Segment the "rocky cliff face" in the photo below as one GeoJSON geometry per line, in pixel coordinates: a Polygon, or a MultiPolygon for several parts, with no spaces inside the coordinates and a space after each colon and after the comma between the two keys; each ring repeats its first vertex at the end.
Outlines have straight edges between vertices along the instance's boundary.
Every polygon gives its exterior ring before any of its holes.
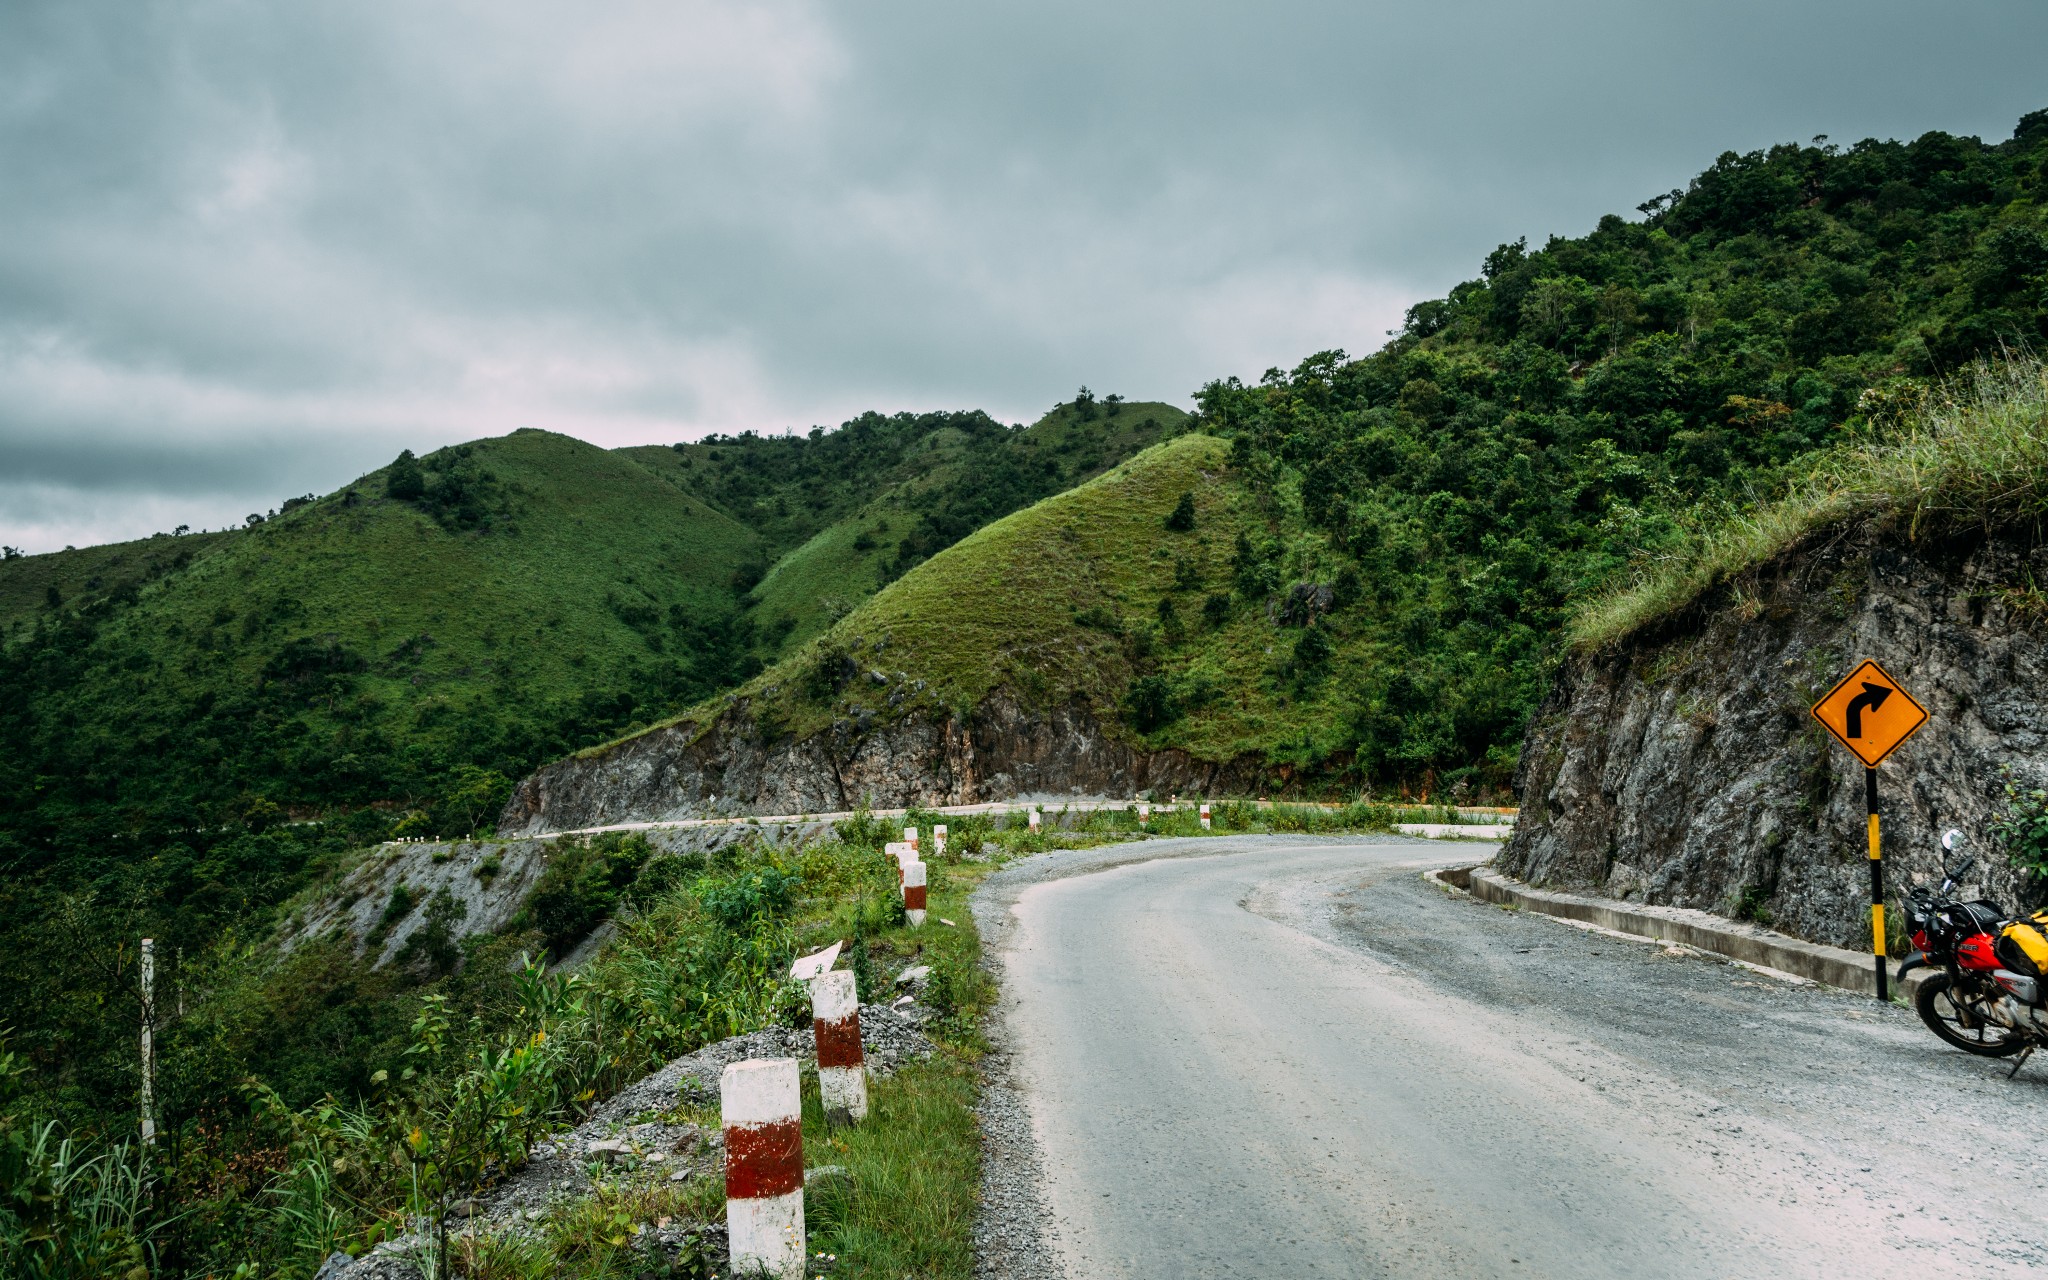
{"type": "Polygon", "coordinates": [[[1113,740],[1088,710],[1075,705],[1034,713],[999,695],[986,701],[966,718],[914,714],[895,721],[842,720],[825,731],[800,740],[765,735],[744,701],[731,705],[709,726],[689,722],[656,729],[606,748],[550,764],[519,784],[497,826],[503,836],[525,836],[627,822],[671,820],[720,814],[799,814],[851,809],[865,801],[878,807],[977,803],[1035,793],[1126,795],[1144,791],[1209,793],[1250,788],[1259,771],[1250,763],[1217,765],[1174,751],[1144,753],[1113,740]]]}
{"type": "Polygon", "coordinates": [[[1524,745],[1519,778],[1521,822],[1499,861],[1505,871],[1533,882],[1756,918],[1810,939],[1858,948],[1869,945],[1862,766],[1810,720],[1807,707],[1863,658],[1876,658],[1928,708],[1933,718],[1880,768],[1880,786],[1890,898],[1912,877],[1936,872],[1939,831],[1958,826],[1971,836],[1982,891],[2011,905],[2034,891],[1992,841],[1989,826],[2006,810],[2004,767],[2026,787],[2048,786],[2048,624],[2031,584],[2048,581],[2048,552],[2007,542],[1973,539],[1912,543],[1899,534],[1869,528],[1832,534],[1749,573],[1703,603],[1611,651],[1574,660],[1562,670],[1524,745]]]}

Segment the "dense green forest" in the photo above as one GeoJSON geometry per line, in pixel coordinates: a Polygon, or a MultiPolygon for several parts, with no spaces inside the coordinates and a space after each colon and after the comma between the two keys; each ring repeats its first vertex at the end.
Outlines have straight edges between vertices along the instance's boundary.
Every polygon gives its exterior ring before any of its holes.
{"type": "Polygon", "coordinates": [[[1574,602],[1682,542],[1690,528],[1772,495],[1816,453],[1879,428],[1925,385],[1983,354],[2048,338],[2048,111],[1999,144],[1945,135],[1725,155],[1693,182],[1581,237],[1499,246],[1475,279],[1410,310],[1403,332],[1364,359],[1324,351],[1250,384],[1227,378],[1201,388],[1196,415],[1083,394],[1028,430],[975,414],[865,415],[836,430],[610,451],[534,431],[411,457],[236,531],[0,561],[0,1012],[5,1148],[31,1114],[121,1132],[134,1114],[135,939],[158,937],[167,985],[208,995],[181,1020],[194,1070],[166,1083],[165,1120],[199,1184],[247,1197],[268,1173],[243,1078],[289,1088],[291,1106],[365,1089],[371,1062],[399,1051],[426,994],[475,1003],[490,974],[364,973],[343,950],[311,948],[282,963],[261,947],[276,907],[351,850],[394,833],[457,834],[486,828],[512,780],[544,761],[672,716],[736,687],[774,688],[785,732],[873,701],[877,714],[905,712],[881,690],[844,686],[850,644],[928,631],[929,697],[958,707],[999,686],[1038,700],[1086,693],[1136,742],[1266,759],[1299,785],[1500,793],[1574,602]],[[1078,582],[1045,636],[972,638],[1005,618],[1002,593],[1078,582]],[[977,570],[1036,558],[1047,578],[1004,586],[977,570]]]}
{"type": "Polygon", "coordinates": [[[1367,359],[1322,352],[1249,386],[1228,378],[1202,389],[1197,428],[1232,438],[1232,463],[1260,499],[1272,536],[1241,547],[1237,574],[1262,596],[1301,583],[1356,583],[1327,625],[1346,628],[1379,653],[1349,692],[1349,714],[1316,747],[1360,779],[1467,771],[1504,782],[1573,601],[1676,544],[1687,527],[1774,494],[1805,456],[1868,431],[1927,384],[2000,347],[2035,348],[2048,334],[2048,112],[2035,112],[2002,144],[1932,132],[1912,142],[1795,145],[1721,157],[1686,188],[1644,203],[1637,222],[1610,215],[1587,237],[1503,245],[1487,256],[1481,276],[1410,310],[1404,332],[1367,359]]]}

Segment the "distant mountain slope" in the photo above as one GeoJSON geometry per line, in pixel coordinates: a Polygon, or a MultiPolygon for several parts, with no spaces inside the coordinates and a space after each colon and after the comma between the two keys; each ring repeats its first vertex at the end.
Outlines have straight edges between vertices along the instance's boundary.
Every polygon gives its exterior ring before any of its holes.
{"type": "MultiPolygon", "coordinates": [[[[745,673],[730,580],[758,551],[758,537],[633,461],[563,436],[526,430],[423,458],[411,498],[394,497],[389,469],[246,530],[209,539],[197,558],[121,599],[84,597],[84,610],[52,611],[6,653],[21,675],[0,718],[9,749],[0,779],[17,832],[30,812],[54,826],[90,812],[95,823],[205,824],[236,816],[250,805],[329,806],[398,801],[430,807],[458,764],[516,773],[536,754],[575,747],[578,736],[617,730],[643,702],[694,701],[745,673]]],[[[7,575],[38,567],[39,556],[2,565],[7,575]]]]}
{"type": "Polygon", "coordinates": [[[761,533],[766,560],[747,599],[759,652],[770,659],[807,640],[909,568],[996,518],[1079,483],[1181,429],[1187,414],[1163,403],[1129,403],[1085,397],[1063,404],[1027,428],[1007,427],[980,413],[864,414],[831,433],[780,437],[720,437],[667,449],[643,447],[625,451],[761,533]]]}
{"type": "Polygon", "coordinates": [[[1230,459],[1227,441],[1194,433],[1157,446],[1094,480],[995,522],[916,567],[787,659],[691,716],[550,766],[521,786],[501,822],[505,830],[529,832],[727,809],[799,812],[861,803],[962,802],[1036,789],[1122,790],[1285,781],[1295,762],[1321,763],[1345,732],[1352,692],[1381,658],[1383,643],[1354,583],[1306,582],[1274,595],[1261,575],[1244,576],[1242,546],[1264,546],[1275,534],[1230,459]]]}
{"type": "Polygon", "coordinates": [[[0,645],[15,630],[31,627],[39,617],[67,608],[88,607],[101,600],[126,601],[148,583],[180,569],[235,535],[230,532],[171,535],[0,560],[0,645]]]}

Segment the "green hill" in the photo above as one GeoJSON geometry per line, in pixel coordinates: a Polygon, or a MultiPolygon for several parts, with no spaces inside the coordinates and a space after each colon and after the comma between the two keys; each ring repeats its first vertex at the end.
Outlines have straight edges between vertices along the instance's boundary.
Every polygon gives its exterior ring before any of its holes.
{"type": "Polygon", "coordinates": [[[1688,548],[1693,530],[1797,482],[1820,458],[1877,428],[1940,376],[1984,352],[2048,338],[2048,221],[2039,202],[2048,158],[2048,111],[1997,145],[1948,135],[1724,155],[1686,189],[1645,203],[1640,222],[1609,216],[1587,237],[1497,247],[1478,278],[1411,309],[1403,333],[1363,360],[1325,351],[1250,385],[1228,378],[1204,387],[1190,435],[1090,484],[991,526],[905,578],[748,686],[767,734],[805,734],[853,711],[870,724],[945,706],[962,713],[999,687],[1033,705],[1080,697],[1123,738],[1219,761],[1250,755],[1299,785],[1502,794],[1575,605],[1606,583],[1688,548]],[[881,639],[888,647],[889,688],[847,680],[881,639]],[[1196,534],[1167,536],[1163,516],[1181,491],[1194,494],[1196,534]]]}
{"type": "Polygon", "coordinates": [[[996,518],[1083,481],[1180,429],[1188,415],[1168,404],[1097,400],[1086,391],[1027,428],[1007,427],[980,413],[865,414],[832,431],[797,437],[723,436],[669,448],[645,447],[625,451],[763,535],[765,556],[751,571],[759,577],[746,598],[759,652],[770,659],[806,641],[906,570],[996,518]]]}
{"type": "Polygon", "coordinates": [[[401,460],[324,496],[301,499],[243,529],[0,560],[0,866],[0,1029],[86,1115],[124,1092],[130,1023],[109,1023],[102,1011],[132,999],[132,939],[155,936],[170,967],[261,931],[278,905],[345,850],[395,834],[461,834],[489,827],[513,779],[549,760],[686,708],[753,675],[798,621],[757,627],[815,603],[784,585],[823,577],[852,605],[962,531],[1117,460],[1177,427],[1184,415],[1165,407],[1074,404],[1031,429],[1003,427],[981,414],[864,416],[846,430],[791,440],[747,436],[696,447],[610,450],[531,430],[401,460]],[[877,527],[894,511],[896,539],[847,564],[805,554],[760,604],[749,594],[783,554],[842,528],[877,527]],[[41,945],[55,921],[66,921],[66,946],[41,945]],[[756,480],[767,502],[739,500],[756,480]]]}

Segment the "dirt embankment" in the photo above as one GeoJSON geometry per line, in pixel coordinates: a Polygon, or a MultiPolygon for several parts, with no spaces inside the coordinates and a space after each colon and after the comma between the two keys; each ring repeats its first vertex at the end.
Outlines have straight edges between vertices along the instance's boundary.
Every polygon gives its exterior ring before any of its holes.
{"type": "Polygon", "coordinates": [[[1938,832],[1957,826],[1973,837],[1982,889],[2009,904],[2037,893],[1991,839],[1990,826],[2006,809],[2004,767],[2025,787],[2048,786],[2048,617],[2032,584],[2048,582],[2048,549],[1979,538],[1913,542],[1896,532],[1865,527],[1815,539],[1613,649],[1571,660],[1561,671],[1525,742],[1517,785],[1522,817],[1499,865],[1532,882],[1754,918],[1819,942],[1868,946],[1863,767],[1812,723],[1807,707],[1862,658],[1877,659],[1932,712],[1932,721],[1883,765],[1880,780],[1891,888],[1936,870],[1938,832]]]}
{"type": "Polygon", "coordinates": [[[1260,774],[1252,762],[1216,765],[1175,750],[1144,753],[1113,739],[1090,711],[1074,705],[1033,712],[1001,696],[987,700],[965,718],[917,713],[889,722],[847,719],[800,740],[766,735],[744,701],[733,704],[708,726],[690,722],[653,730],[603,749],[544,766],[517,786],[497,826],[502,835],[523,836],[625,822],[668,820],[726,814],[796,814],[850,809],[864,802],[880,807],[979,803],[1026,794],[1120,794],[1248,790],[1260,774]]]}

